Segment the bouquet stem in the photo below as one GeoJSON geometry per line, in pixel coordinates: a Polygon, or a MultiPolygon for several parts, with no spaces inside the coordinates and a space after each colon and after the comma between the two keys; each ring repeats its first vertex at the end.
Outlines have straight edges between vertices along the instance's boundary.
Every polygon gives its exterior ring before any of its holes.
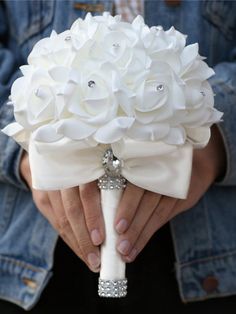
{"type": "Polygon", "coordinates": [[[127,293],[127,280],[125,277],[125,263],[121,258],[120,254],[116,251],[116,246],[118,235],[115,230],[114,225],[114,221],[116,213],[125,185],[126,180],[120,174],[121,166],[120,161],[114,157],[111,148],[105,154],[103,160],[103,164],[106,174],[99,179],[98,185],[101,190],[101,202],[105,226],[106,238],[101,247],[101,266],[98,290],[99,297],[124,297],[127,293]]]}

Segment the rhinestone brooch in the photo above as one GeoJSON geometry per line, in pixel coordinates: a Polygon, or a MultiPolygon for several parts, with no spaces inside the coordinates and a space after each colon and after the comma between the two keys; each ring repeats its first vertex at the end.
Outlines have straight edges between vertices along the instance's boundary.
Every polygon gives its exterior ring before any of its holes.
{"type": "Polygon", "coordinates": [[[121,174],[122,165],[122,161],[121,161],[115,157],[111,148],[109,148],[104,154],[103,158],[102,159],[102,164],[104,168],[105,172],[105,173],[102,177],[98,179],[98,187],[101,189],[109,190],[118,189],[122,189],[126,187],[126,180],[121,174]]]}

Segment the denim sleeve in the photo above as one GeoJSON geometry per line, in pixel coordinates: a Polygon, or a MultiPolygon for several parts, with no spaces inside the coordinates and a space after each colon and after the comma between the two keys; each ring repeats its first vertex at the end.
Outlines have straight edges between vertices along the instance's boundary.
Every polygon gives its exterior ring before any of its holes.
{"type": "Polygon", "coordinates": [[[223,121],[218,124],[219,129],[223,139],[225,146],[227,162],[225,175],[216,185],[228,186],[232,186],[236,185],[236,62],[224,62],[219,64],[214,68],[216,75],[209,80],[213,88],[215,95],[215,107],[224,113],[223,117],[223,121]]]}
{"type": "MultiPolygon", "coordinates": [[[[0,129],[1,129],[9,123],[14,120],[13,108],[7,105],[6,104],[8,97],[10,93],[10,88],[13,82],[20,74],[14,53],[9,49],[7,47],[7,34],[8,26],[5,17],[6,15],[2,3],[0,3],[0,129]]],[[[0,131],[0,182],[10,183],[20,188],[26,189],[24,182],[21,178],[19,172],[19,164],[22,154],[22,150],[18,144],[13,140],[4,134],[0,131]]]]}

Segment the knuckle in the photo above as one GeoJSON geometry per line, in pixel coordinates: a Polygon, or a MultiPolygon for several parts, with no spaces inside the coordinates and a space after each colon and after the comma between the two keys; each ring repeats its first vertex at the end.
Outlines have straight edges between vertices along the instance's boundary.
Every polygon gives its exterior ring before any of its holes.
{"type": "Polygon", "coordinates": [[[158,224],[162,221],[163,221],[165,214],[164,216],[164,212],[165,212],[163,207],[159,207],[154,211],[153,216],[153,217],[155,221],[155,223],[159,223],[158,224]]]}
{"type": "Polygon", "coordinates": [[[60,225],[57,219],[56,219],[52,222],[51,223],[51,224],[55,230],[59,231],[60,229],[60,225]]]}
{"type": "Polygon", "coordinates": [[[137,209],[136,203],[135,205],[133,201],[132,203],[132,200],[128,200],[124,203],[122,203],[121,202],[120,207],[119,211],[121,216],[122,214],[122,218],[123,217],[128,221],[132,220],[132,218],[137,209]]]}
{"type": "Polygon", "coordinates": [[[62,231],[59,227],[59,229],[57,229],[59,236],[63,239],[67,238],[66,237],[66,233],[63,229],[62,231]]]}
{"type": "Polygon", "coordinates": [[[33,199],[35,203],[40,209],[43,208],[47,207],[49,204],[48,199],[44,193],[35,193],[34,191],[33,195],[33,199]]]}
{"type": "Polygon", "coordinates": [[[140,245],[142,248],[147,244],[151,237],[154,233],[150,234],[147,230],[144,230],[142,234],[141,243],[140,245]]]}
{"type": "Polygon", "coordinates": [[[64,230],[60,230],[59,228],[59,230],[57,229],[59,236],[63,239],[67,238],[66,237],[66,232],[64,230]]]}
{"type": "Polygon", "coordinates": [[[79,242],[79,246],[84,256],[87,256],[88,253],[94,250],[94,248],[92,244],[91,243],[88,238],[82,237],[81,237],[78,242],[79,242]]]}
{"type": "Polygon", "coordinates": [[[70,224],[66,216],[60,216],[62,217],[58,218],[57,225],[57,229],[61,237],[66,237],[64,236],[68,233],[66,232],[70,226],[70,224]]]}
{"type": "Polygon", "coordinates": [[[85,214],[86,222],[88,226],[88,227],[92,227],[97,226],[100,220],[100,215],[97,213],[91,213],[86,212],[85,214]]]}
{"type": "Polygon", "coordinates": [[[165,224],[168,220],[169,214],[169,209],[168,211],[165,207],[159,209],[159,208],[154,211],[154,226],[156,230],[158,229],[165,224]]]}
{"type": "Polygon", "coordinates": [[[137,224],[132,224],[132,225],[129,229],[127,233],[128,233],[128,236],[131,242],[135,242],[133,241],[137,238],[141,231],[140,226],[137,224]]]}
{"type": "Polygon", "coordinates": [[[81,185],[80,188],[80,193],[81,199],[85,202],[89,202],[93,198],[95,190],[94,189],[94,185],[90,184],[84,184],[86,185],[81,185]]]}
{"type": "Polygon", "coordinates": [[[153,216],[154,214],[154,216],[158,221],[161,217],[165,216],[165,215],[167,208],[164,206],[160,204],[161,205],[158,205],[154,211],[153,216]]]}
{"type": "Polygon", "coordinates": [[[79,210],[78,212],[78,208],[77,204],[73,203],[74,202],[70,202],[66,205],[65,209],[68,216],[69,217],[74,217],[77,213],[78,215],[79,210]]]}
{"type": "Polygon", "coordinates": [[[135,204],[133,200],[134,199],[127,199],[124,205],[126,206],[123,206],[127,208],[124,210],[130,209],[128,210],[132,211],[136,210],[137,206],[136,202],[135,204]]]}

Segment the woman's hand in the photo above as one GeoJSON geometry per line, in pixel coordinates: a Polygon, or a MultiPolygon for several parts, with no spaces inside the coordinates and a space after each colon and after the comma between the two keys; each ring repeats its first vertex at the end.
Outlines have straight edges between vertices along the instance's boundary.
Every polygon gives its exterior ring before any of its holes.
{"type": "Polygon", "coordinates": [[[120,203],[115,221],[115,228],[120,235],[118,239],[117,250],[121,253],[122,257],[125,262],[132,262],[145,246],[154,233],[175,216],[184,211],[194,206],[204,194],[213,182],[224,173],[226,164],[224,147],[221,136],[216,126],[213,125],[211,138],[207,146],[203,149],[195,150],[193,156],[193,164],[191,180],[188,196],[186,200],[181,200],[161,195],[151,192],[130,184],[127,185],[120,203]]]}
{"type": "MultiPolygon", "coordinates": [[[[194,206],[218,176],[224,172],[225,160],[224,148],[220,134],[216,127],[213,127],[211,140],[207,146],[203,149],[194,151],[192,177],[188,196],[186,200],[180,200],[150,192],[131,184],[127,185],[120,203],[115,221],[115,228],[120,235],[117,244],[117,248],[126,262],[131,262],[144,247],[155,232],[163,225],[178,214],[194,206]]],[[[100,261],[100,256],[99,245],[104,241],[105,235],[104,222],[100,204],[100,192],[95,182],[81,186],[59,191],[39,191],[32,188],[30,167],[29,166],[28,155],[25,153],[22,158],[20,169],[22,176],[32,191],[34,202],[41,212],[49,221],[63,239],[71,248],[88,266],[93,271],[99,271],[100,261]]]]}
{"type": "Polygon", "coordinates": [[[103,242],[105,237],[104,224],[100,203],[100,192],[97,186],[96,182],[94,182],[78,187],[71,188],[59,191],[46,191],[36,190],[32,188],[31,175],[28,157],[28,153],[24,153],[21,162],[20,168],[21,174],[31,190],[34,201],[37,207],[40,211],[48,220],[61,237],[67,244],[88,266],[91,270],[95,272],[99,271],[100,265],[100,251],[98,246],[103,242]]]}

